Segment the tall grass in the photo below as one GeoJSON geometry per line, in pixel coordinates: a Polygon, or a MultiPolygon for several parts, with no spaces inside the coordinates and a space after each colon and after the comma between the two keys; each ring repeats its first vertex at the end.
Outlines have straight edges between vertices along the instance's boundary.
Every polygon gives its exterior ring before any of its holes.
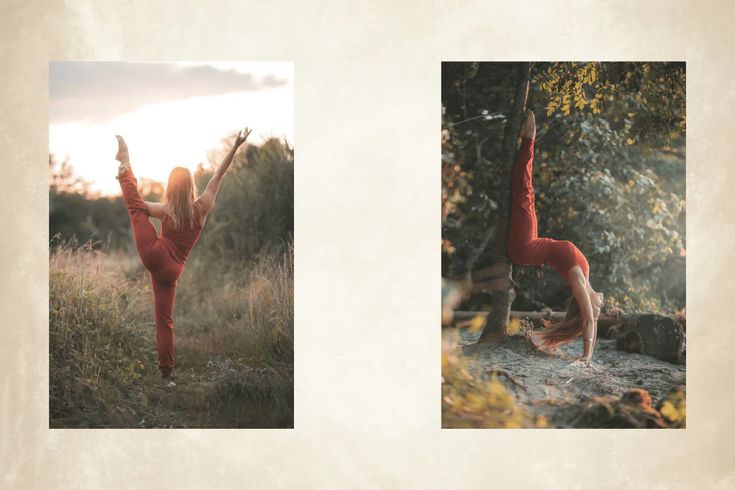
{"type": "MultiPolygon", "coordinates": [[[[200,240],[179,279],[174,314],[176,346],[175,390],[163,392],[159,386],[150,278],[135,254],[127,214],[122,201],[71,193],[63,186],[50,188],[50,233],[68,242],[52,239],[50,267],[50,418],[52,426],[137,427],[285,427],[293,425],[293,149],[286,141],[271,139],[238,153],[223,183],[200,240]],[[79,247],[73,237],[98,239],[101,243],[79,247]]],[[[202,167],[195,175],[199,189],[203,190],[213,172],[202,167]]]]}
{"type": "Polygon", "coordinates": [[[288,245],[285,254],[273,253],[260,256],[254,261],[218,261],[205,254],[198,256],[194,253],[179,281],[175,312],[176,324],[198,333],[202,333],[205,338],[197,338],[200,350],[209,354],[221,354],[238,353],[273,362],[292,362],[293,352],[293,249],[288,245]]]}
{"type": "Polygon", "coordinates": [[[293,423],[293,252],[289,245],[285,254],[266,254],[251,262],[216,261],[205,253],[198,257],[196,251],[179,281],[174,317],[177,347],[176,389],[164,390],[159,385],[150,279],[136,257],[120,252],[106,252],[87,247],[60,245],[52,250],[50,261],[50,426],[55,427],[290,427],[293,423]]]}
{"type": "Polygon", "coordinates": [[[131,278],[127,274],[136,266],[122,255],[111,256],[87,247],[76,250],[68,246],[59,248],[51,255],[49,284],[50,394],[50,418],[52,426],[94,426],[100,419],[100,414],[105,414],[106,424],[119,425],[134,416],[136,411],[146,407],[147,400],[142,389],[144,378],[150,377],[152,367],[155,371],[155,362],[151,357],[152,328],[146,319],[152,320],[150,301],[144,301],[140,280],[131,278]]]}

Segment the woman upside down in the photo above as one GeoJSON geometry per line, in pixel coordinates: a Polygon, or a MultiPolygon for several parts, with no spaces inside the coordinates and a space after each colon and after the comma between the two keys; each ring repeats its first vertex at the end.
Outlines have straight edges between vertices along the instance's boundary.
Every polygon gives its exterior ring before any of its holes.
{"type": "Polygon", "coordinates": [[[585,257],[572,242],[538,237],[534,194],[532,181],[533,149],[536,131],[534,113],[528,110],[526,121],[520,133],[521,143],[512,172],[512,187],[511,218],[508,242],[509,257],[513,263],[525,266],[531,265],[535,266],[548,265],[554,268],[562,277],[572,293],[567,308],[565,319],[546,328],[538,334],[537,341],[543,349],[552,350],[582,334],[584,344],[583,355],[575,363],[589,367],[596,340],[597,328],[597,321],[603,301],[603,294],[594,291],[589,281],[589,266],[585,257]]]}
{"type": "Polygon", "coordinates": [[[150,273],[154,299],[154,309],[158,358],[158,365],[165,388],[175,386],[171,378],[174,365],[175,343],[173,315],[177,281],[183,270],[188,257],[198,240],[203,228],[207,215],[213,206],[223,177],[233,160],[235,153],[241,144],[245,142],[251,131],[247,129],[238,133],[233,147],[215,172],[202,195],[198,196],[192,174],[187,168],[175,167],[170,174],[162,203],[144,202],[137,189],[137,181],[131,169],[127,145],[121,136],[117,136],[119,149],[115,159],[120,162],[117,178],[120,184],[124,201],[127,207],[136,248],[143,265],[150,273]],[[149,217],[161,219],[161,236],[158,235],[149,217]]]}

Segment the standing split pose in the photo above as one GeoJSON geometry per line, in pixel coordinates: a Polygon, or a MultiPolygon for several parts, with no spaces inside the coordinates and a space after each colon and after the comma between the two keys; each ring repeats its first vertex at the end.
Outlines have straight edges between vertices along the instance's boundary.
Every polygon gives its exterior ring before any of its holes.
{"type": "Polygon", "coordinates": [[[162,203],[144,202],[137,189],[137,181],[131,169],[127,147],[122,137],[117,135],[119,149],[116,158],[120,163],[117,177],[121,187],[124,201],[127,207],[136,248],[143,265],[150,273],[153,292],[158,362],[164,386],[169,387],[176,386],[171,379],[174,365],[175,343],[173,315],[177,281],[184,268],[187,259],[198,240],[209,212],[213,206],[223,177],[232,162],[237,149],[245,142],[251,131],[247,128],[237,134],[234,145],[209,181],[203,194],[198,197],[192,174],[187,168],[175,167],[170,174],[162,203]],[[161,235],[159,236],[149,217],[161,219],[161,235]]]}
{"type": "Polygon", "coordinates": [[[582,335],[584,343],[583,354],[575,363],[589,367],[596,340],[597,323],[603,299],[602,293],[595,292],[589,281],[589,266],[585,257],[572,242],[538,237],[534,194],[532,181],[533,149],[536,131],[534,113],[528,110],[527,119],[520,133],[521,143],[512,172],[512,193],[511,216],[508,244],[509,257],[513,263],[520,265],[550,265],[562,276],[573,295],[568,304],[565,319],[559,323],[553,324],[539,333],[537,339],[542,348],[553,349],[582,335]]]}

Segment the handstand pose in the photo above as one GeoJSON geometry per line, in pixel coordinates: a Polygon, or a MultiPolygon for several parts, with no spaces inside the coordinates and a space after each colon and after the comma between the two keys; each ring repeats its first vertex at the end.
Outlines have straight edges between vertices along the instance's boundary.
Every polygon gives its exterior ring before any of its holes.
{"type": "Polygon", "coordinates": [[[120,163],[117,176],[129,215],[136,248],[144,267],[150,272],[154,301],[158,363],[164,386],[169,387],[176,386],[171,379],[174,364],[175,342],[173,316],[177,280],[184,268],[187,258],[198,240],[208,213],[212,209],[223,177],[229,167],[238,148],[245,142],[251,131],[247,128],[238,132],[234,145],[209,181],[203,194],[198,197],[192,174],[187,168],[175,167],[170,174],[162,203],[145,202],[137,191],[137,181],[130,166],[128,150],[122,136],[117,136],[119,148],[116,158],[120,163]],[[159,237],[149,217],[161,219],[161,232],[159,237]]]}
{"type": "Polygon", "coordinates": [[[550,265],[563,277],[573,296],[568,303],[565,319],[543,330],[538,336],[538,341],[543,349],[553,349],[582,335],[584,344],[583,356],[574,362],[589,367],[596,340],[597,323],[604,295],[594,291],[589,281],[589,266],[585,257],[572,242],[538,237],[534,194],[532,182],[533,147],[536,131],[534,113],[528,110],[527,119],[520,133],[521,143],[512,172],[512,193],[511,216],[508,244],[508,251],[510,260],[519,265],[550,265]]]}

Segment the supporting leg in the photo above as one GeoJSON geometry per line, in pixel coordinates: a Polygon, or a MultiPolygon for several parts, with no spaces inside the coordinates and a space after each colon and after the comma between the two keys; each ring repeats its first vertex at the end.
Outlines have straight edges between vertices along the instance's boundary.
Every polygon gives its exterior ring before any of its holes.
{"type": "Polygon", "coordinates": [[[158,366],[165,381],[169,379],[174,366],[175,346],[175,342],[173,314],[176,290],[176,282],[169,284],[162,284],[152,276],[152,284],[154,296],[154,307],[156,330],[156,334],[158,357],[159,362],[158,366]]]}

